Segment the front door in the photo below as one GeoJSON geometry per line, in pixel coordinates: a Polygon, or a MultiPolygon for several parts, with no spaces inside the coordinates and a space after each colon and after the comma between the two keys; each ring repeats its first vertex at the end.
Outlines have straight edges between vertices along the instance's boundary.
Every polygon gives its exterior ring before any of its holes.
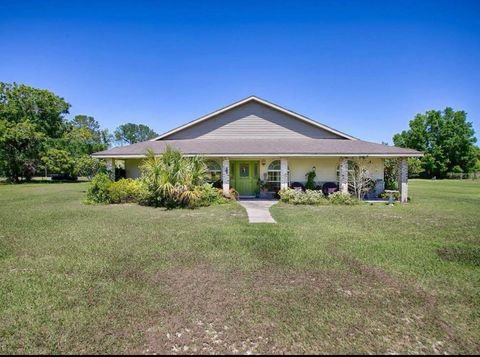
{"type": "Polygon", "coordinates": [[[233,178],[232,186],[236,189],[240,196],[254,196],[257,190],[259,174],[259,165],[258,161],[235,161],[232,166],[233,166],[232,178],[233,178]]]}

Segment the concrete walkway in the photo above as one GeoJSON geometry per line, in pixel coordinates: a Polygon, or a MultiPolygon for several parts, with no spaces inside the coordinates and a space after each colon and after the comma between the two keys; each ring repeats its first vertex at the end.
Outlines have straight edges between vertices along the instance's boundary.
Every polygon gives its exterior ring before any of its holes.
{"type": "Polygon", "coordinates": [[[279,201],[274,200],[248,199],[242,199],[237,202],[241,205],[246,209],[249,219],[249,223],[277,223],[273,218],[270,213],[269,208],[279,201]]]}

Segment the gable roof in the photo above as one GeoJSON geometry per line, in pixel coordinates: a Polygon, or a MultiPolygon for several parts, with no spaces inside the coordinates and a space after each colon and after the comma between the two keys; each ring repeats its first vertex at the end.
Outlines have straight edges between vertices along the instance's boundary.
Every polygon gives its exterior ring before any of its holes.
{"type": "Polygon", "coordinates": [[[255,102],[260,103],[268,107],[293,117],[299,120],[337,135],[345,139],[352,140],[359,140],[354,137],[323,124],[316,121],[275,104],[255,96],[249,96],[249,97],[222,108],[176,128],[166,132],[155,138],[150,140],[153,141],[165,140],[168,136],[206,121],[220,114],[228,111],[250,102],[255,102]]]}

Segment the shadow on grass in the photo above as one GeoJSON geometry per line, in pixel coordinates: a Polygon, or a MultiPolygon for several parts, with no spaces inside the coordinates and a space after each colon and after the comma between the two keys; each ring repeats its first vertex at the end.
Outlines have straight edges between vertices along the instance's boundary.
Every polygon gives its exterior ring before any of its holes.
{"type": "Polygon", "coordinates": [[[441,248],[436,251],[439,257],[447,261],[453,262],[457,262],[470,265],[476,266],[480,266],[480,247],[447,247],[445,248],[441,248]]]}

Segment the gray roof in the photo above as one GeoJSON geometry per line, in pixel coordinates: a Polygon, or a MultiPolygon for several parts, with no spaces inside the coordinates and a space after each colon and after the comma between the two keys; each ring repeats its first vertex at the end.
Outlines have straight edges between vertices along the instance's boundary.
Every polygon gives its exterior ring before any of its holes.
{"type": "Polygon", "coordinates": [[[98,157],[140,157],[146,154],[147,149],[151,149],[157,154],[161,154],[167,146],[177,149],[183,153],[189,155],[224,156],[282,156],[366,156],[419,156],[423,154],[415,150],[402,148],[358,140],[336,139],[248,139],[240,138],[238,139],[204,139],[148,141],[121,147],[116,147],[109,150],[98,152],[92,155],[98,157]]]}

